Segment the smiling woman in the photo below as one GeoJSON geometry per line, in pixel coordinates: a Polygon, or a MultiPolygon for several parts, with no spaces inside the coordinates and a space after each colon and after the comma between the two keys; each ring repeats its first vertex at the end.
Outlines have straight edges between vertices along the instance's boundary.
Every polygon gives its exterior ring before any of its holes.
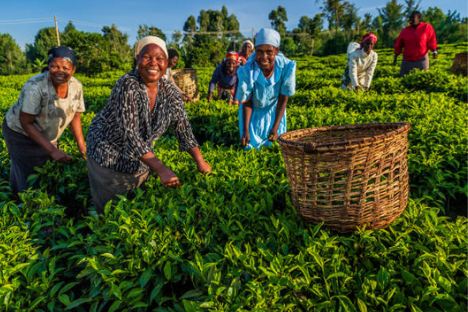
{"type": "Polygon", "coordinates": [[[122,194],[132,189],[143,186],[152,171],[156,173],[164,186],[173,187],[181,185],[176,175],[154,156],[153,141],[157,140],[171,127],[178,140],[180,151],[186,151],[192,156],[196,163],[198,171],[204,173],[211,171],[211,167],[204,160],[200,152],[187,117],[183,101],[180,92],[167,80],[162,78],[168,65],[168,54],[165,42],[157,37],[149,36],[137,41],[135,48],[135,55],[137,62],[137,68],[122,76],[115,85],[107,104],[94,118],[89,128],[87,137],[88,147],[88,174],[96,212],[100,214],[104,212],[104,205],[118,194],[122,194]]]}
{"type": "Polygon", "coordinates": [[[76,69],[75,53],[67,47],[59,46],[48,51],[48,66],[44,72],[29,79],[23,87],[18,100],[8,111],[3,122],[3,134],[11,159],[10,186],[15,194],[28,188],[27,177],[34,172],[34,167],[42,167],[48,160],[60,162],[67,162],[71,160],[71,156],[57,148],[57,141],[65,129],[69,124],[77,143],[80,153],[86,159],[86,148],[82,131],[80,113],[84,112],[85,108],[81,83],[72,76],[76,69]]]}

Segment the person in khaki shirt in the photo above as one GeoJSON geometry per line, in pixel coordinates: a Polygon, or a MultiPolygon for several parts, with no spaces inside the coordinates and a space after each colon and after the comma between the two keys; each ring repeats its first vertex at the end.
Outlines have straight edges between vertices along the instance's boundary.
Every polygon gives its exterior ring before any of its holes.
{"type": "Polygon", "coordinates": [[[24,84],[18,100],[6,113],[2,126],[5,142],[11,158],[10,177],[10,186],[15,194],[28,188],[27,177],[34,172],[34,167],[42,167],[48,161],[67,162],[71,160],[71,156],[57,148],[57,141],[65,129],[69,125],[77,143],[80,153],[86,159],[86,147],[82,131],[80,114],[85,111],[83,96],[82,85],[76,78],[72,77],[76,69],[76,61],[74,51],[64,46],[51,48],[48,53],[48,67],[42,73],[31,78],[24,84]]]}

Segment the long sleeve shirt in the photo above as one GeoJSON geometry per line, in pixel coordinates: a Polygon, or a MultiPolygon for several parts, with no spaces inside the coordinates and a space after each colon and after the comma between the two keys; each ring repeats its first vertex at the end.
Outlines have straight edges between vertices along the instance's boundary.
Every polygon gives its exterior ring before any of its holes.
{"type": "Polygon", "coordinates": [[[198,145],[189,123],[181,96],[175,87],[165,79],[160,79],[158,83],[158,92],[154,109],[150,111],[149,101],[145,85],[137,70],[132,70],[119,79],[113,89],[106,106],[94,118],[88,130],[87,139],[87,150],[88,156],[105,168],[129,174],[141,173],[150,169],[138,158],[149,152],[153,152],[153,141],[159,139],[171,126],[179,144],[179,150],[186,151],[198,145]]]}
{"type": "Polygon", "coordinates": [[[396,41],[394,48],[394,54],[399,55],[403,52],[403,56],[406,61],[419,61],[427,54],[429,50],[434,51],[437,49],[436,35],[432,26],[426,23],[420,22],[418,26],[415,28],[412,26],[408,26],[401,31],[396,41]]]}
{"type": "Polygon", "coordinates": [[[348,56],[348,63],[349,77],[351,81],[352,86],[355,87],[363,84],[364,87],[369,88],[371,84],[374,72],[378,59],[377,52],[373,51],[369,54],[365,53],[364,49],[357,49],[348,56]]]}
{"type": "Polygon", "coordinates": [[[220,88],[225,89],[235,89],[237,86],[238,79],[237,70],[231,75],[223,72],[223,61],[215,70],[212,76],[212,78],[209,84],[209,92],[213,92],[217,84],[220,88]]]}

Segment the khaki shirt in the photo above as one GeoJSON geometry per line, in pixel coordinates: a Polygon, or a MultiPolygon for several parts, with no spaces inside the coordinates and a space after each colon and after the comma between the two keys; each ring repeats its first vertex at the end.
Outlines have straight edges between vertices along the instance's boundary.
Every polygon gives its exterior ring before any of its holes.
{"type": "Polygon", "coordinates": [[[48,72],[47,71],[29,79],[24,85],[18,100],[8,111],[5,117],[10,128],[17,132],[27,135],[20,124],[19,117],[20,111],[36,116],[34,124],[39,131],[51,142],[56,142],[60,137],[65,129],[71,122],[76,112],[81,113],[85,111],[85,108],[83,96],[82,85],[76,78],[72,77],[68,83],[68,96],[64,99],[59,98],[54,88],[48,72]]]}

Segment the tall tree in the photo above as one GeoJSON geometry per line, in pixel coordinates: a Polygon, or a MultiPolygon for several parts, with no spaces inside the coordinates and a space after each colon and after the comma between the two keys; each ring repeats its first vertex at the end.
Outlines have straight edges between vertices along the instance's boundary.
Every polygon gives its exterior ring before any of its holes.
{"type": "Polygon", "coordinates": [[[410,14],[414,11],[419,11],[420,9],[421,0],[405,0],[404,13],[403,13],[406,18],[408,18],[410,14]]]}
{"type": "Polygon", "coordinates": [[[313,55],[319,39],[319,35],[323,28],[323,14],[316,14],[312,19],[307,16],[303,16],[301,17],[297,28],[293,30],[293,39],[296,45],[296,51],[301,54],[309,55],[313,55]]]}
{"type": "MultiPolygon", "coordinates": [[[[342,0],[325,0],[323,1],[323,5],[321,8],[323,13],[328,21],[328,29],[330,30],[334,28],[336,32],[337,31],[338,31],[341,24],[341,17],[344,13],[345,7],[345,3],[342,2],[342,0]]],[[[317,3],[321,0],[316,0],[317,3]]]]}
{"type": "Polygon", "coordinates": [[[284,35],[286,31],[286,27],[285,22],[289,21],[288,20],[286,10],[283,6],[278,6],[277,10],[273,10],[270,12],[268,17],[271,23],[272,27],[276,30],[282,35],[284,35]]]}
{"type": "Polygon", "coordinates": [[[138,40],[147,36],[156,36],[166,41],[167,38],[166,37],[162,30],[154,26],[149,26],[146,24],[141,25],[140,23],[137,33],[137,40],[138,40]]]}
{"type": "Polygon", "coordinates": [[[386,46],[392,46],[397,38],[399,33],[404,25],[403,5],[398,4],[396,0],[391,0],[385,4],[387,5],[382,8],[378,8],[379,15],[382,19],[383,37],[382,39],[386,46]]]}
{"type": "Polygon", "coordinates": [[[16,74],[23,73],[26,68],[26,61],[25,57],[20,48],[10,34],[7,33],[3,34],[0,33],[0,74],[16,74]]]}
{"type": "Polygon", "coordinates": [[[26,54],[27,60],[32,64],[36,58],[42,60],[47,60],[47,54],[48,50],[58,45],[56,33],[55,28],[51,27],[46,27],[48,28],[43,28],[39,30],[35,37],[34,44],[26,44],[26,54]]]}
{"type": "Polygon", "coordinates": [[[346,34],[347,39],[349,40],[354,37],[354,33],[359,31],[360,19],[358,15],[358,10],[355,6],[355,5],[348,2],[347,1],[344,5],[344,12],[341,19],[341,25],[340,25],[345,32],[346,34]]]}

